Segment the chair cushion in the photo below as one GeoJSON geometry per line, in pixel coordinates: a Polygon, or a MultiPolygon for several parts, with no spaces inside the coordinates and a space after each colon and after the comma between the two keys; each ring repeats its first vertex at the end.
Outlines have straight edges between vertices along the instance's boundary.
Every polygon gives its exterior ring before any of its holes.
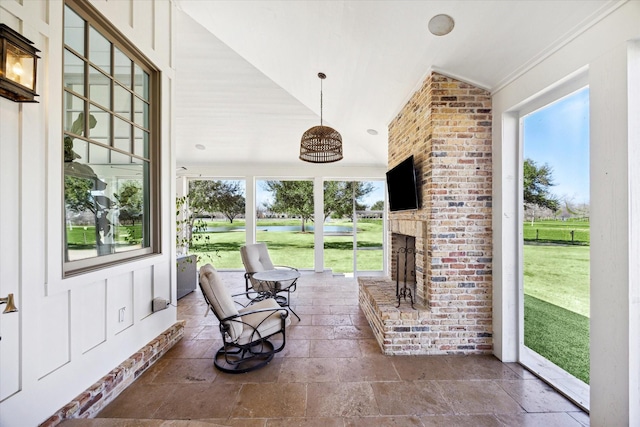
{"type": "MultiPolygon", "coordinates": [[[[207,264],[200,268],[200,281],[201,287],[207,298],[213,307],[212,309],[220,320],[239,314],[237,307],[228,291],[224,285],[218,273],[211,264],[207,264]]],[[[242,319],[237,318],[237,321],[229,321],[225,323],[230,326],[229,334],[232,341],[234,341],[243,333],[243,328],[242,319]]]]}
{"type": "MultiPolygon", "coordinates": [[[[257,243],[244,246],[240,248],[242,262],[245,267],[246,272],[250,273],[254,273],[271,270],[275,268],[270,258],[267,247],[265,243],[257,243]]],[[[250,277],[253,289],[258,292],[268,292],[270,290],[268,285],[250,277]]],[[[274,287],[278,291],[280,288],[280,284],[276,283],[274,287]]]]}
{"type": "MultiPolygon", "coordinates": [[[[243,309],[239,309],[242,316],[242,320],[253,327],[245,326],[242,334],[238,340],[238,344],[245,344],[278,332],[282,329],[281,318],[280,313],[286,309],[275,311],[264,312],[249,314],[244,314],[253,311],[263,309],[278,309],[282,307],[272,298],[268,298],[243,309]]],[[[285,327],[291,323],[289,316],[285,320],[285,327]]]]}
{"type": "Polygon", "coordinates": [[[253,273],[268,270],[273,270],[274,266],[270,258],[267,247],[265,243],[255,243],[257,244],[252,244],[241,247],[241,254],[243,263],[247,272],[251,272],[253,273]]]}

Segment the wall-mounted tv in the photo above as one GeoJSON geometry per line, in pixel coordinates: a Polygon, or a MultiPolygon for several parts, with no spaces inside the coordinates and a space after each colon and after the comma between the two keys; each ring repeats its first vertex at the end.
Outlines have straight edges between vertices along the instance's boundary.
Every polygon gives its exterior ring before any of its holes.
{"type": "Polygon", "coordinates": [[[417,187],[416,174],[413,155],[412,155],[394,167],[386,173],[387,186],[389,199],[389,207],[390,211],[397,211],[419,209],[418,189],[417,187]]]}

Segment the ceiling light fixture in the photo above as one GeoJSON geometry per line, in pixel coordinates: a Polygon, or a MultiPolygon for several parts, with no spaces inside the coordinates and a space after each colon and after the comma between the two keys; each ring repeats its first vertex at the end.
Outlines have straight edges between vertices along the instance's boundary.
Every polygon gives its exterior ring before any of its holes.
{"type": "Polygon", "coordinates": [[[439,14],[432,17],[428,24],[428,28],[431,33],[437,36],[443,36],[449,34],[453,30],[455,23],[452,17],[448,15],[444,14],[439,14]]]}
{"type": "Polygon", "coordinates": [[[196,144],[195,147],[197,149],[201,150],[205,150],[206,147],[204,145],[200,144],[196,144]]]}
{"type": "Polygon", "coordinates": [[[307,130],[303,135],[301,139],[299,158],[304,161],[315,163],[329,163],[338,161],[343,158],[342,147],[342,139],[340,133],[328,126],[323,126],[322,80],[326,78],[325,74],[321,72],[317,74],[321,81],[320,101],[321,115],[320,126],[315,126],[307,130]]]}
{"type": "Polygon", "coordinates": [[[374,129],[367,129],[367,133],[371,135],[378,135],[378,131],[374,129]]]}

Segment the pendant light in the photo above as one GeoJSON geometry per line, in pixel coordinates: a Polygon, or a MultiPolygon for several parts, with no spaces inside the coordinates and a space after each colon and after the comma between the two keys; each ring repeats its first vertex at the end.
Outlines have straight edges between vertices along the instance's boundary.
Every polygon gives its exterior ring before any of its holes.
{"type": "Polygon", "coordinates": [[[321,113],[321,120],[319,126],[315,126],[307,130],[301,138],[300,153],[299,159],[312,163],[329,163],[338,161],[343,158],[342,147],[342,139],[340,133],[330,127],[323,125],[322,82],[327,76],[321,72],[317,74],[321,83],[320,101],[321,113]]]}

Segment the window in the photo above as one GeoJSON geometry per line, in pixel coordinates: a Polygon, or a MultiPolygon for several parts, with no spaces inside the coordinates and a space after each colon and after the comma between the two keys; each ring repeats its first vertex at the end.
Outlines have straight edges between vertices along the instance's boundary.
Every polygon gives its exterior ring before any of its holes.
{"type": "Polygon", "coordinates": [[[337,181],[329,180],[324,182],[324,262],[326,268],[339,273],[344,273],[349,275],[362,273],[371,274],[382,271],[384,267],[383,245],[384,237],[384,181],[337,181]]]}
{"type": "Polygon", "coordinates": [[[107,21],[83,1],[66,1],[64,13],[63,134],[64,145],[63,160],[64,182],[65,233],[64,238],[65,274],[75,273],[159,251],[159,193],[158,189],[159,163],[159,134],[157,130],[159,105],[159,72],[123,37],[112,28],[107,21]]]}
{"type": "Polygon", "coordinates": [[[314,182],[310,180],[288,180],[270,179],[256,181],[256,242],[263,242],[267,244],[273,262],[277,265],[291,265],[301,269],[314,269],[314,182]]]}

